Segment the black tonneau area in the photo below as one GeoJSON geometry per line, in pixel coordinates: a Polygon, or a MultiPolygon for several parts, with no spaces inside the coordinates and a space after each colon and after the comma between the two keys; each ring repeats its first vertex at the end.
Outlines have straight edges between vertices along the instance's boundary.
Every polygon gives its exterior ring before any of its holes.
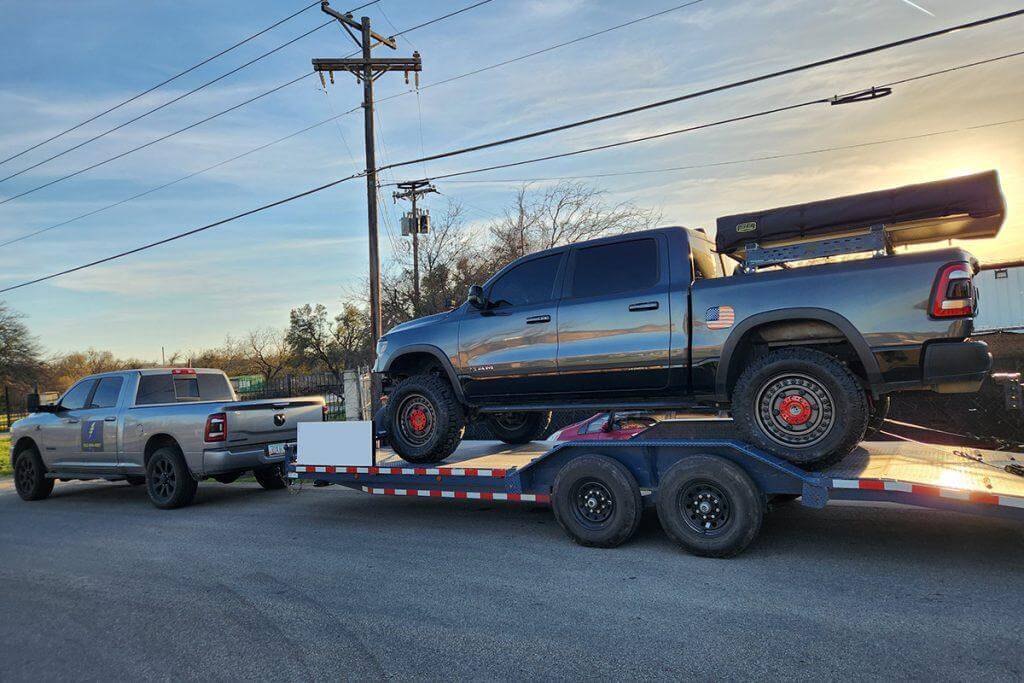
{"type": "Polygon", "coordinates": [[[973,175],[741,214],[717,218],[716,248],[719,252],[728,254],[741,250],[746,243],[755,242],[761,244],[806,238],[817,238],[860,230],[877,225],[885,225],[893,246],[953,239],[967,239],[995,237],[1005,217],[1005,205],[996,170],[973,175]]]}

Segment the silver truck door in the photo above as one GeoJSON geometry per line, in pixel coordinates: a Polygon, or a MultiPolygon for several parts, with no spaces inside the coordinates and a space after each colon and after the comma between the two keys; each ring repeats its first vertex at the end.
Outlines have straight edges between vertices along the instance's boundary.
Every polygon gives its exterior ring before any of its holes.
{"type": "Polygon", "coordinates": [[[118,466],[118,423],[119,398],[125,384],[123,376],[108,376],[100,378],[86,406],[79,413],[81,424],[79,445],[81,463],[91,468],[113,469],[118,466]]]}
{"type": "Polygon", "coordinates": [[[97,381],[95,378],[89,378],[76,383],[62,396],[54,413],[56,420],[43,428],[44,433],[41,440],[51,462],[56,469],[72,469],[80,465],[81,422],[82,414],[97,381]]]}

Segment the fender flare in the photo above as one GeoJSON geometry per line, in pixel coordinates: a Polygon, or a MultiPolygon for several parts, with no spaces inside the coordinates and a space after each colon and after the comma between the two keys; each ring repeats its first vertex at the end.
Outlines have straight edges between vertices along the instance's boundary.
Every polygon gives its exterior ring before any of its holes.
{"type": "Polygon", "coordinates": [[[854,349],[867,373],[869,385],[873,388],[879,387],[883,384],[881,372],[877,360],[862,335],[849,320],[833,311],[817,308],[786,308],[755,314],[745,319],[735,327],[723,346],[716,375],[715,389],[716,399],[722,401],[728,401],[728,375],[733,353],[744,335],[752,329],[766,323],[797,319],[808,320],[816,320],[833,325],[843,334],[854,349]]]}
{"type": "Polygon", "coordinates": [[[388,373],[396,360],[413,353],[427,353],[436,359],[444,370],[459,401],[465,403],[465,398],[462,386],[449,357],[438,347],[428,344],[415,344],[401,347],[388,361],[382,372],[388,373]]]}

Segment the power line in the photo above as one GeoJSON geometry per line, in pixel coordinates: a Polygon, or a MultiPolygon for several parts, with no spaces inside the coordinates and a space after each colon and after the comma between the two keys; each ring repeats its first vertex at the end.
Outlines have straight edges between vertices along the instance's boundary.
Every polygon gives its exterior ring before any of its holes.
{"type": "Polygon", "coordinates": [[[979,27],[1023,15],[1023,9],[941,29],[803,64],[747,78],[662,100],[531,132],[399,163],[391,167],[411,165],[451,157],[517,142],[642,112],[732,89],[857,58],[961,31],[979,27]]]}
{"type": "Polygon", "coordinates": [[[436,18],[432,19],[399,32],[389,37],[394,38],[425,27],[457,15],[493,1],[491,0],[482,0],[473,4],[451,12],[436,18]]]}
{"type": "Polygon", "coordinates": [[[184,238],[266,210],[311,195],[353,179],[365,176],[365,172],[360,172],[319,186],[229,217],[131,249],[87,263],[0,289],[0,294],[59,277],[112,261],[184,238]]]}
{"type": "MultiPolygon", "coordinates": [[[[77,124],[0,161],[0,165],[19,157],[47,143],[57,139],[158,89],[241,46],[273,29],[291,19],[319,5],[319,0],[317,0],[288,16],[253,34],[209,57],[149,88],[77,124]]],[[[380,1],[375,0],[368,4],[373,4],[380,1]]]]}

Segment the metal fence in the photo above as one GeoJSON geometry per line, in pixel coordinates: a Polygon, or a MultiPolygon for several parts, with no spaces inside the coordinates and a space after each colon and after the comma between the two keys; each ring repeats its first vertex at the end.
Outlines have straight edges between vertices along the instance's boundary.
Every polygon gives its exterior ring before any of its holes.
{"type": "Polygon", "coordinates": [[[5,385],[0,401],[0,433],[9,431],[12,423],[28,415],[26,399],[26,395],[23,391],[5,385]]]}
{"type": "Polygon", "coordinates": [[[332,373],[318,373],[303,375],[287,375],[275,378],[269,382],[264,382],[256,389],[236,389],[241,400],[254,400],[295,397],[300,396],[323,396],[328,409],[328,419],[337,420],[345,420],[344,389],[343,380],[332,373]]]}

